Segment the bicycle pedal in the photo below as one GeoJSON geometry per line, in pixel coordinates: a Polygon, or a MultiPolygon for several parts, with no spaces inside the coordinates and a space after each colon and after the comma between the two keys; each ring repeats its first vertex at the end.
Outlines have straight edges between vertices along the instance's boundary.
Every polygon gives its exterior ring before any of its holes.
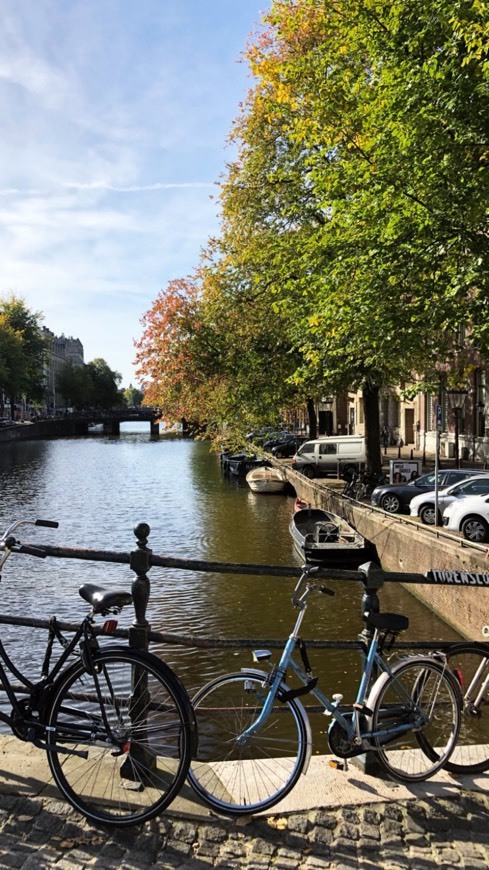
{"type": "Polygon", "coordinates": [[[334,769],[342,771],[347,771],[347,765],[346,758],[344,761],[340,761],[336,759],[332,759],[328,761],[328,765],[334,769]]]}

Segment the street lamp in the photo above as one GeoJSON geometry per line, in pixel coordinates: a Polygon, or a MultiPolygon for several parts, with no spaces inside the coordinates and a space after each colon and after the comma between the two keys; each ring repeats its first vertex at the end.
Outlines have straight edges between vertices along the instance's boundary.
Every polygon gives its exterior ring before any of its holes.
{"type": "Polygon", "coordinates": [[[446,393],[448,400],[449,408],[453,411],[455,422],[455,443],[454,447],[455,461],[455,467],[460,468],[459,453],[459,440],[460,418],[460,413],[464,406],[468,393],[468,389],[447,389],[446,393]]]}

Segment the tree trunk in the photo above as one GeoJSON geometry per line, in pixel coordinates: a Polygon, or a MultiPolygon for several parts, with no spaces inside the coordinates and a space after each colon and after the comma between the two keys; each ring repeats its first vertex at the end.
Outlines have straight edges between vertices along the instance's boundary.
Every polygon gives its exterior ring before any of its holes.
{"type": "Polygon", "coordinates": [[[365,428],[366,468],[368,473],[376,474],[380,474],[382,469],[380,442],[379,401],[379,387],[367,384],[363,388],[363,397],[365,428]]]}
{"type": "Polygon", "coordinates": [[[309,398],[307,401],[307,411],[309,423],[309,437],[311,440],[317,438],[317,418],[314,399],[309,398]]]}

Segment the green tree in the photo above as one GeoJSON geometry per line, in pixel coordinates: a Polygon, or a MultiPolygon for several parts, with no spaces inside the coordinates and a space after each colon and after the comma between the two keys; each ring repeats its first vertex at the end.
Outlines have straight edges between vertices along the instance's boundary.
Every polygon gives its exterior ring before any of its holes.
{"type": "Polygon", "coordinates": [[[87,366],[75,365],[72,360],[68,360],[57,375],[56,382],[57,391],[64,399],[66,405],[70,405],[78,409],[86,408],[92,403],[94,391],[94,385],[87,366]]]}
{"type": "MultiPolygon", "coordinates": [[[[11,394],[12,387],[15,382],[15,373],[20,370],[23,364],[22,349],[22,339],[21,334],[17,332],[12,328],[4,314],[0,314],[0,394],[2,398],[4,393],[11,394]]],[[[2,415],[4,414],[3,398],[0,410],[2,415]]]]}
{"type": "Polygon", "coordinates": [[[144,396],[144,392],[132,386],[132,384],[123,391],[123,395],[125,404],[129,407],[137,407],[141,406],[144,396]]]}
{"type": "Polygon", "coordinates": [[[123,377],[117,372],[112,370],[104,359],[97,358],[88,363],[86,367],[87,373],[92,385],[91,394],[91,400],[94,407],[103,410],[108,410],[112,408],[118,407],[124,402],[119,387],[123,377]]]}
{"type": "Polygon", "coordinates": [[[16,399],[22,397],[29,401],[38,401],[43,397],[45,388],[45,368],[48,357],[48,349],[40,326],[41,314],[27,308],[23,299],[12,295],[7,298],[0,298],[0,316],[3,322],[4,342],[3,389],[9,396],[12,409],[16,399]]]}
{"type": "Polygon", "coordinates": [[[378,438],[378,394],[381,387],[410,379],[414,371],[429,374],[434,363],[452,353],[456,328],[464,315],[474,322],[474,340],[487,345],[487,204],[489,191],[488,142],[488,66],[477,38],[483,33],[485,4],[459,0],[393,0],[354,0],[325,3],[321,0],[276,0],[266,18],[269,30],[250,47],[247,54],[256,82],[232,133],[239,152],[222,185],[223,223],[227,254],[237,265],[246,259],[256,290],[267,294],[270,306],[288,321],[287,339],[303,358],[292,377],[298,385],[326,383],[330,389],[363,388],[370,467],[380,466],[378,438]]]}

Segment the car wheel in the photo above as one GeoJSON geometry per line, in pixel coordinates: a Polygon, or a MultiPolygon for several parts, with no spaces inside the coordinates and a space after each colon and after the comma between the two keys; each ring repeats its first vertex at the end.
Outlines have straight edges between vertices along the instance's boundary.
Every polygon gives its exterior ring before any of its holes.
{"type": "Polygon", "coordinates": [[[484,543],[489,542],[489,526],[485,520],[481,517],[476,515],[465,517],[461,525],[461,532],[467,540],[478,543],[484,543]]]}
{"type": "Polygon", "coordinates": [[[316,473],[314,467],[311,465],[306,465],[302,470],[302,472],[307,478],[312,479],[314,478],[316,473]]]}
{"type": "Polygon", "coordinates": [[[283,458],[283,455],[281,451],[277,450],[274,455],[275,457],[275,458],[279,459],[283,458]]]}
{"type": "Polygon", "coordinates": [[[429,525],[435,525],[435,509],[434,505],[427,504],[422,507],[419,511],[419,517],[422,523],[429,525]]]}
{"type": "Polygon", "coordinates": [[[381,507],[387,512],[391,513],[395,513],[399,512],[401,507],[400,500],[397,495],[393,494],[387,494],[382,497],[381,503],[381,507]]]}

